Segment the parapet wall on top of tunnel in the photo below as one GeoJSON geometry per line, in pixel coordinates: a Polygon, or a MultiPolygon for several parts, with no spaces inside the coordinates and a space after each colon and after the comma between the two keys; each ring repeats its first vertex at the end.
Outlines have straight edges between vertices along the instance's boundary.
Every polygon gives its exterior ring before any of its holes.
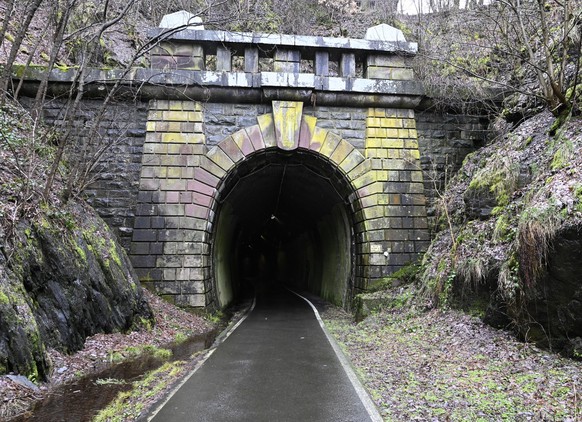
{"type": "MultiPolygon", "coordinates": [[[[141,98],[137,121],[146,118],[145,128],[124,132],[123,119],[113,118],[103,135],[121,139],[115,154],[105,154],[101,170],[109,176],[96,182],[88,191],[100,211],[130,244],[131,257],[143,283],[183,307],[226,306],[219,293],[214,248],[217,213],[221,213],[223,187],[252,158],[275,150],[290,154],[308,153],[319,158],[338,181],[350,231],[349,268],[342,283],[344,301],[376,280],[419,258],[429,244],[425,190],[431,190],[422,171],[427,159],[420,156],[419,137],[430,151],[431,142],[419,131],[414,109],[420,102],[422,91],[406,61],[415,49],[413,44],[375,40],[323,39],[316,37],[240,35],[214,31],[181,31],[162,37],[152,55],[152,69],[137,69],[126,76],[124,89],[141,98]],[[107,169],[110,162],[117,162],[123,174],[107,169]],[[133,142],[122,142],[132,132],[133,142]],[[149,99],[145,117],[141,110],[149,99]],[[141,168],[135,162],[141,156],[141,168]]],[[[119,71],[88,71],[88,96],[107,90],[119,71]]],[[[57,95],[67,77],[59,74],[51,92],[57,95]]],[[[124,107],[123,103],[111,104],[112,113],[124,107]]],[[[438,118],[428,126],[427,135],[439,122],[438,118]]],[[[476,129],[477,125],[467,120],[464,127],[476,129]]],[[[58,113],[52,112],[54,122],[58,122],[58,113]]],[[[127,119],[135,126],[135,116],[127,119]]],[[[455,159],[462,160],[464,149],[455,159]]]]}

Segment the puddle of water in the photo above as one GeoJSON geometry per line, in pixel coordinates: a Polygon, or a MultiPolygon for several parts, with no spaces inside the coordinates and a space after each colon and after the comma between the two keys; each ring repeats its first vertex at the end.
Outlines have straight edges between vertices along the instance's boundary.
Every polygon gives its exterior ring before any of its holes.
{"type": "Polygon", "coordinates": [[[123,362],[96,374],[82,378],[77,381],[57,387],[46,398],[35,405],[31,413],[17,418],[12,421],[19,422],[29,421],[34,422],[82,422],[91,421],[98,411],[104,408],[116,397],[119,392],[130,390],[132,382],[137,380],[146,373],[158,368],[166,361],[188,360],[193,353],[209,348],[212,344],[217,333],[213,332],[204,336],[195,336],[177,345],[169,347],[172,351],[172,357],[167,360],[157,359],[151,356],[145,356],[134,360],[123,362]],[[97,384],[98,379],[105,380],[109,379],[122,381],[124,383],[106,384],[97,384]]]}

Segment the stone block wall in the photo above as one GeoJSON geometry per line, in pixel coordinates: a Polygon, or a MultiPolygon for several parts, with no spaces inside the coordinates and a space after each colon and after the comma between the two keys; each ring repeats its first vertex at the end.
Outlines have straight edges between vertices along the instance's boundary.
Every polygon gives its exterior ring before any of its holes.
{"type": "Polygon", "coordinates": [[[256,123],[257,116],[270,112],[271,106],[268,104],[238,104],[216,103],[203,103],[202,108],[204,116],[204,124],[206,140],[208,146],[212,146],[216,145],[227,137],[241,129],[252,126],[256,123]]]}
{"type": "MultiPolygon", "coordinates": [[[[245,144],[244,130],[270,131],[266,117],[273,114],[272,104],[235,104],[182,101],[153,100],[148,103],[119,103],[110,105],[100,125],[100,145],[108,145],[96,167],[95,180],[86,191],[89,201],[115,231],[130,254],[142,281],[179,305],[189,307],[205,306],[213,301],[210,247],[216,187],[229,168],[258,146],[245,144]]],[[[429,242],[426,215],[433,216],[431,201],[435,194],[435,180],[438,188],[457,170],[466,154],[479,147],[487,135],[487,122],[482,118],[385,108],[305,106],[302,113],[304,120],[331,134],[320,152],[333,161],[352,148],[367,161],[358,165],[362,172],[350,180],[354,189],[354,226],[358,251],[354,287],[364,289],[370,280],[387,275],[418,256],[424,251],[429,242]]],[[[87,129],[99,111],[101,101],[85,99],[73,122],[77,154],[87,140],[87,129]]],[[[61,122],[64,104],[54,99],[45,109],[46,123],[57,125],[61,122]]]]}
{"type": "Polygon", "coordinates": [[[424,179],[429,225],[432,233],[435,220],[435,202],[438,192],[443,192],[447,183],[459,170],[465,157],[472,152],[483,146],[490,135],[489,122],[486,116],[468,116],[443,112],[436,112],[424,110],[416,113],[419,146],[421,154],[420,158],[424,179]]]}
{"type": "Polygon", "coordinates": [[[379,206],[372,219],[365,222],[368,227],[369,238],[374,242],[370,257],[371,271],[370,278],[376,278],[388,275],[407,263],[414,261],[426,250],[429,240],[427,229],[423,176],[420,166],[420,153],[418,147],[416,124],[413,110],[369,108],[367,118],[365,157],[370,160],[377,184],[367,187],[369,198],[374,197],[379,206]]]}
{"type": "MultiPolygon", "coordinates": [[[[98,160],[88,180],[91,182],[84,192],[88,201],[113,230],[120,240],[123,247],[128,251],[131,242],[138,196],[141,164],[147,116],[147,102],[113,102],[108,105],[106,111],[100,118],[96,137],[90,138],[90,129],[100,113],[102,101],[86,99],[81,102],[72,122],[73,133],[70,147],[67,151],[69,161],[74,162],[79,160],[89,165],[95,160],[98,160]]],[[[67,105],[65,100],[52,99],[46,102],[44,110],[45,124],[62,127],[67,105]]],[[[25,97],[19,100],[26,107],[32,107],[33,100],[25,97]]]]}
{"type": "Polygon", "coordinates": [[[155,100],[150,102],[147,125],[147,132],[143,150],[141,173],[133,239],[130,252],[132,262],[143,284],[153,289],[161,295],[179,306],[190,307],[202,307],[206,305],[205,297],[208,287],[205,282],[208,278],[210,270],[208,260],[209,246],[203,242],[208,224],[208,215],[201,213],[201,204],[209,200],[204,188],[193,182],[195,168],[200,165],[201,156],[206,153],[206,138],[204,134],[202,106],[199,102],[155,100]]]}

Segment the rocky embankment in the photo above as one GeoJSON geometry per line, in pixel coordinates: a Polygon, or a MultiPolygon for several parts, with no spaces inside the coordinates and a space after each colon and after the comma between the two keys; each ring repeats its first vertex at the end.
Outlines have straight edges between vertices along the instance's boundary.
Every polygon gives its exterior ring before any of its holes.
{"type": "Polygon", "coordinates": [[[571,117],[565,121],[556,119],[548,111],[539,114],[493,140],[490,144],[468,156],[459,172],[451,181],[443,195],[440,213],[440,230],[426,255],[421,278],[424,295],[429,305],[456,304],[480,315],[492,326],[515,329],[520,336],[556,350],[564,350],[574,357],[582,354],[582,260],[582,121],[579,117],[571,117]]]}
{"type": "Polygon", "coordinates": [[[81,349],[87,337],[97,333],[124,332],[144,324],[151,324],[152,313],[126,254],[117,243],[105,223],[84,203],[69,201],[66,206],[58,210],[47,207],[32,220],[22,220],[13,232],[11,242],[0,249],[0,373],[14,372],[39,381],[47,378],[51,365],[47,358],[47,349],[51,348],[67,353],[71,353],[81,349]]]}

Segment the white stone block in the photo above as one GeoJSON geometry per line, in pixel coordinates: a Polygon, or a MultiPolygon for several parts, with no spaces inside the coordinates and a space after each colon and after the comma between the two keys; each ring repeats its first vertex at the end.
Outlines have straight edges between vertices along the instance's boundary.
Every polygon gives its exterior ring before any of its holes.
{"type": "Polygon", "coordinates": [[[204,26],[202,24],[202,19],[198,16],[184,10],[176,12],[164,16],[161,21],[159,25],[160,28],[166,28],[171,29],[180,27],[184,26],[184,29],[197,30],[204,30],[204,26]]]}
{"type": "Polygon", "coordinates": [[[407,42],[401,30],[386,24],[379,24],[381,25],[374,26],[367,29],[365,37],[366,40],[386,41],[391,42],[407,42]]]}

